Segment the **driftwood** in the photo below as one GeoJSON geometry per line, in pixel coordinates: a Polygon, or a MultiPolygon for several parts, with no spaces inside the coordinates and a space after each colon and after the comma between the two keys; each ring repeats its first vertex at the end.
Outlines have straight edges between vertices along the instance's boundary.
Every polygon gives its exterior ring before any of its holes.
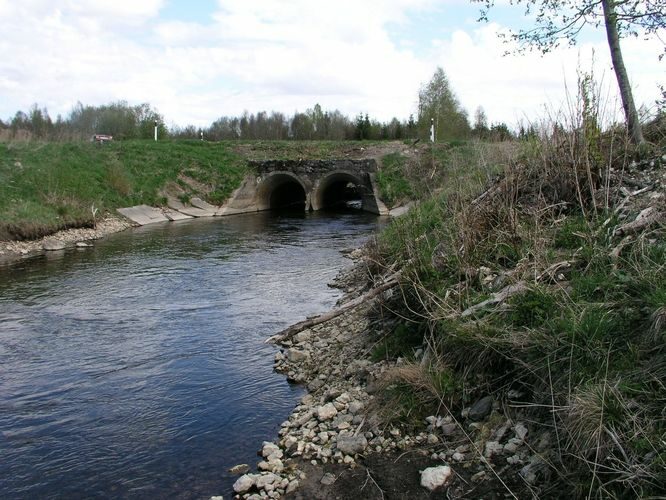
{"type": "Polygon", "coordinates": [[[400,270],[390,276],[380,285],[370,290],[364,294],[346,303],[338,308],[317,316],[304,320],[289,327],[275,335],[268,338],[265,343],[276,342],[280,342],[288,339],[300,332],[306,329],[331,320],[360,305],[373,298],[383,292],[397,285],[399,281],[400,270]]]}
{"type": "Polygon", "coordinates": [[[661,219],[662,215],[658,210],[653,207],[648,207],[639,213],[635,220],[618,227],[613,231],[613,236],[625,236],[639,232],[661,219]]]}
{"type": "Polygon", "coordinates": [[[543,281],[546,279],[553,280],[555,281],[557,276],[561,271],[570,269],[575,260],[565,260],[553,264],[547,268],[538,275],[536,279],[538,282],[543,281]]]}
{"type": "Polygon", "coordinates": [[[525,292],[529,287],[523,282],[521,281],[503,288],[500,292],[494,293],[492,297],[480,303],[471,306],[461,313],[461,317],[465,318],[478,312],[486,308],[503,302],[513,296],[525,292]]]}
{"type": "Polygon", "coordinates": [[[613,249],[610,253],[611,260],[613,261],[613,269],[617,269],[618,265],[618,261],[621,253],[625,247],[631,243],[634,239],[634,235],[628,235],[623,238],[619,244],[615,247],[613,249]]]}
{"type": "Polygon", "coordinates": [[[500,190],[501,186],[500,186],[499,182],[495,182],[488,188],[482,193],[473,200],[472,199],[471,205],[475,205],[479,203],[489,196],[500,190]]]}

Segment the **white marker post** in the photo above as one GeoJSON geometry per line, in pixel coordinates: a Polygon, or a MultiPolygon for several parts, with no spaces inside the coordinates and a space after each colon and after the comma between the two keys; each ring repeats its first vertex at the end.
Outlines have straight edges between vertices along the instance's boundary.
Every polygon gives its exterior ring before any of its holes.
{"type": "Polygon", "coordinates": [[[158,139],[158,122],[156,119],[154,122],[154,140],[157,141],[158,139]]]}
{"type": "MultiPolygon", "coordinates": [[[[433,145],[434,145],[435,139],[435,129],[434,118],[431,118],[430,136],[430,140],[433,145]]],[[[432,165],[433,169],[429,179],[433,178],[436,172],[436,165],[434,159],[434,147],[431,148],[432,158],[432,165]]]]}

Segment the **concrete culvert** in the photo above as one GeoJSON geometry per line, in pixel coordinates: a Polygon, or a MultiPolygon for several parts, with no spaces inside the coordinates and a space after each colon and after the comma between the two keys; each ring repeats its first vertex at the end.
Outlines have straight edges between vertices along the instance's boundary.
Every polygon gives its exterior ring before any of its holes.
{"type": "Polygon", "coordinates": [[[300,184],[296,182],[286,182],[275,187],[272,193],[271,191],[269,204],[271,209],[298,208],[305,209],[306,193],[300,184]]]}
{"type": "Polygon", "coordinates": [[[276,173],[267,177],[262,181],[257,190],[257,203],[259,210],[275,210],[291,208],[305,210],[306,206],[306,189],[295,175],[288,173],[276,173]]]}
{"type": "Polygon", "coordinates": [[[362,204],[364,193],[364,187],[358,178],[348,173],[339,172],[330,175],[321,181],[313,201],[313,207],[317,210],[321,209],[340,208],[362,208],[362,204]]]}
{"type": "Polygon", "coordinates": [[[245,178],[242,185],[233,195],[226,208],[228,213],[238,213],[287,208],[316,211],[327,208],[350,207],[386,216],[389,212],[378,196],[374,178],[377,168],[376,162],[370,159],[360,160],[343,159],[345,160],[270,160],[248,162],[252,173],[245,178]]]}

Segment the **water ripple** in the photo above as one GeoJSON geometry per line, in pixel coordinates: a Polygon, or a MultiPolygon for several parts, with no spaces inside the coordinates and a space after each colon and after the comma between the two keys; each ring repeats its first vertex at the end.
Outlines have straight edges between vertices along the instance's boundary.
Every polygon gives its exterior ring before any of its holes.
{"type": "Polygon", "coordinates": [[[229,496],[234,478],[223,471],[238,463],[253,463],[263,440],[272,439],[302,391],[272,371],[273,348],[262,341],[289,324],[329,308],[340,294],[325,285],[346,263],[338,251],[358,243],[377,227],[377,218],[356,216],[287,218],[258,215],[141,228],[105,239],[86,252],[67,252],[58,260],[30,259],[4,271],[0,284],[0,498],[128,498],[161,497],[196,498],[218,494],[229,496]]]}

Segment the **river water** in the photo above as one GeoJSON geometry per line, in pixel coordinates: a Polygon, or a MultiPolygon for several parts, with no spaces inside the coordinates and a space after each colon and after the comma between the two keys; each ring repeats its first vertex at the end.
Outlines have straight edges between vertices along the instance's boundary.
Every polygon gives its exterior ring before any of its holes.
{"type": "Polygon", "coordinates": [[[348,262],[339,251],[364,241],[380,224],[379,218],[358,212],[325,216],[320,214],[282,215],[267,213],[148,226],[109,236],[85,251],[71,250],[28,260],[0,270],[0,498],[206,498],[217,493],[230,499],[234,479],[226,469],[242,462],[254,466],[263,440],[272,440],[304,390],[271,370],[276,348],[263,340],[290,324],[330,308],[341,293],[325,286],[348,262]]]}

